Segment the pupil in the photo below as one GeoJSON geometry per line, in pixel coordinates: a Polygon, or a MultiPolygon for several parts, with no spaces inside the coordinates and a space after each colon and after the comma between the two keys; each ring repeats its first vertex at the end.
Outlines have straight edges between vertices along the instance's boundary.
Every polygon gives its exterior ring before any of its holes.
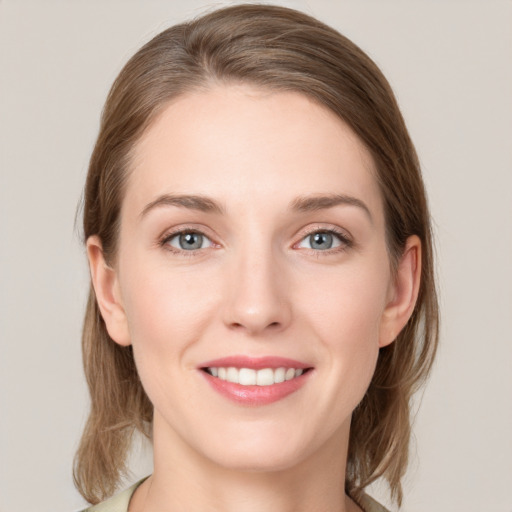
{"type": "Polygon", "coordinates": [[[324,250],[328,249],[332,247],[333,238],[331,234],[327,233],[317,233],[312,236],[311,247],[314,248],[324,250]]]}
{"type": "Polygon", "coordinates": [[[195,233],[187,233],[180,236],[180,244],[182,248],[187,249],[197,249],[201,248],[202,244],[202,235],[195,233]]]}

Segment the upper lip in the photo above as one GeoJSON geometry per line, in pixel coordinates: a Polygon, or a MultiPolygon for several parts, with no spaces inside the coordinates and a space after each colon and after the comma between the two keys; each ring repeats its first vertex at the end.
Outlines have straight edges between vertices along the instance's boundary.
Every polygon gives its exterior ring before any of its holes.
{"type": "Polygon", "coordinates": [[[255,357],[240,355],[234,355],[213,360],[200,364],[199,368],[223,367],[248,368],[257,370],[267,368],[278,368],[282,367],[286,368],[303,369],[311,368],[312,365],[292,359],[276,356],[271,356],[255,357]]]}

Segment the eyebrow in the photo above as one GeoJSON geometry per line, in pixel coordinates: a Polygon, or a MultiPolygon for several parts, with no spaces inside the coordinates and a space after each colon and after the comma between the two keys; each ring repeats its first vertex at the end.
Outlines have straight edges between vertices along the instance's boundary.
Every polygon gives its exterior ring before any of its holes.
{"type": "Polygon", "coordinates": [[[355,206],[363,210],[372,223],[373,219],[370,210],[366,204],[361,200],[355,197],[341,194],[330,194],[328,195],[324,195],[302,196],[297,198],[292,202],[291,207],[292,210],[303,212],[308,212],[322,210],[332,208],[341,205],[355,206]]]}
{"type": "Polygon", "coordinates": [[[221,205],[215,201],[207,197],[199,195],[179,195],[165,194],[160,196],[145,206],[140,215],[142,217],[148,214],[148,212],[158,207],[167,206],[175,206],[199,211],[213,213],[223,213],[223,209],[221,205]]]}
{"type": "MultiPolygon", "coordinates": [[[[363,201],[355,197],[341,194],[331,194],[325,195],[301,196],[293,200],[290,205],[291,210],[305,213],[315,211],[323,210],[335,207],[341,205],[355,206],[363,210],[373,223],[373,219],[370,210],[363,201]]],[[[145,206],[140,215],[142,218],[155,208],[165,206],[174,206],[209,213],[224,214],[224,208],[217,202],[209,197],[198,195],[181,195],[163,194],[145,206]]]]}

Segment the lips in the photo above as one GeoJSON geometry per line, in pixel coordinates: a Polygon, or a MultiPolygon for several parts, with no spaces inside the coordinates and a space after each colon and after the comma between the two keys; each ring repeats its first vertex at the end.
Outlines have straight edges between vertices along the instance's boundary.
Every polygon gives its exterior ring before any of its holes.
{"type": "Polygon", "coordinates": [[[306,382],[312,367],[299,361],[278,357],[270,357],[254,358],[243,356],[234,356],[207,362],[199,368],[213,389],[233,401],[249,405],[265,405],[282,399],[300,389],[306,382]]]}

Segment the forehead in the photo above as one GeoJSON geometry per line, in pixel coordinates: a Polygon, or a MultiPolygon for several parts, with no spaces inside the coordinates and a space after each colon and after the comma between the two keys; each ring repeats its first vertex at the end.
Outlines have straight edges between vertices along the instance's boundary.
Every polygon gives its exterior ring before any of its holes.
{"type": "Polygon", "coordinates": [[[304,95],[294,92],[273,92],[243,85],[228,85],[183,95],[170,102],[145,133],[134,149],[130,176],[125,200],[143,207],[142,202],[162,193],[211,195],[228,205],[237,201],[256,203],[258,199],[272,194],[275,201],[287,200],[293,196],[333,193],[349,194],[364,199],[372,209],[380,209],[380,193],[376,182],[373,161],[368,151],[350,128],[332,112],[304,95]]]}

